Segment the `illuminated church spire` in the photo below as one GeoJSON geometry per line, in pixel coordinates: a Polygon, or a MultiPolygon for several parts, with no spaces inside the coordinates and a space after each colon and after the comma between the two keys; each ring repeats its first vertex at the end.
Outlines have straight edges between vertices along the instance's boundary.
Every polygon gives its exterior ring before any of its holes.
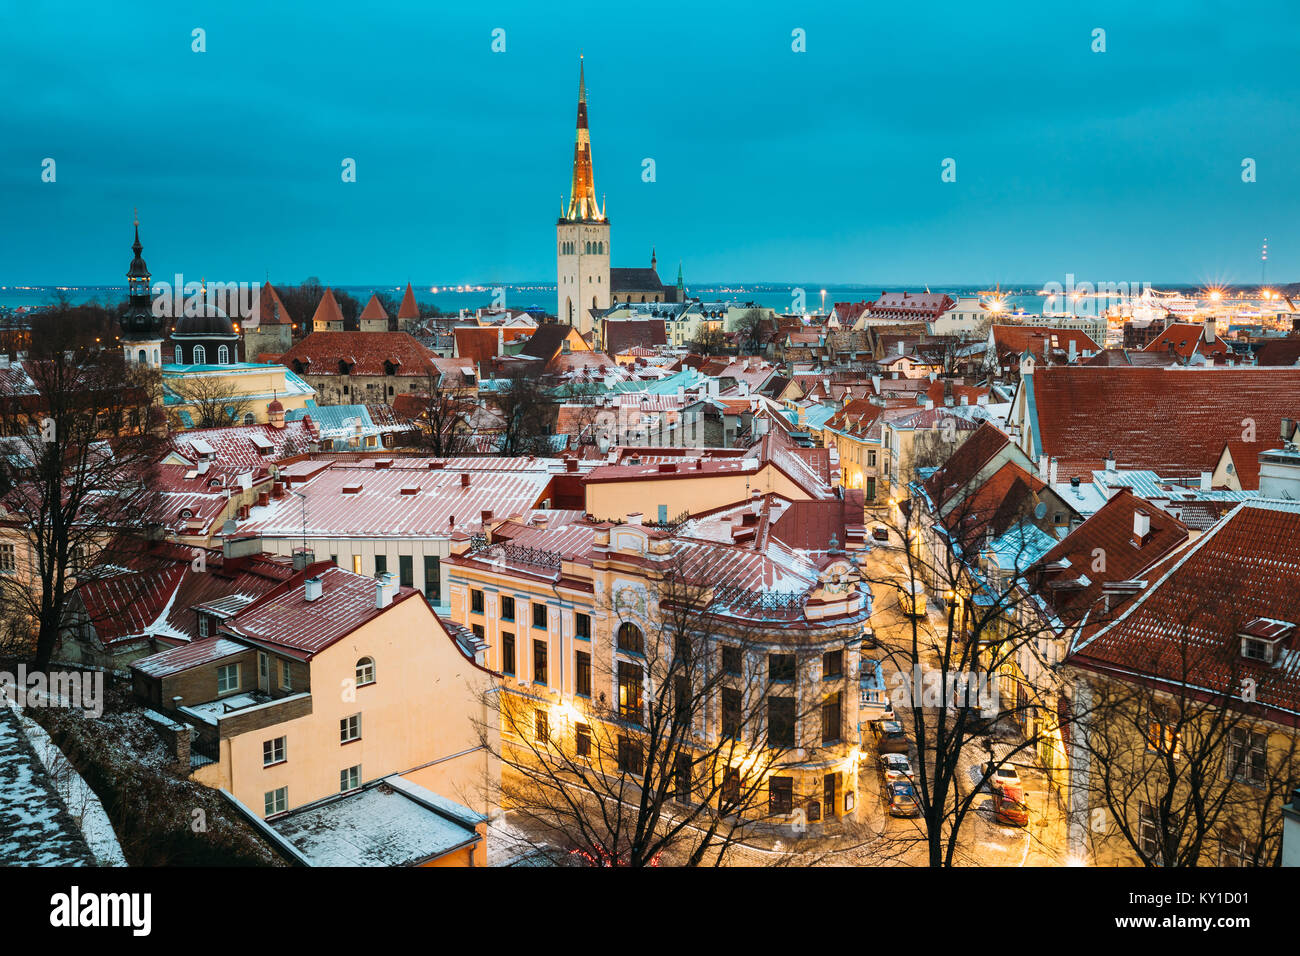
{"type": "Polygon", "coordinates": [[[570,201],[564,218],[570,221],[603,221],[605,217],[604,211],[598,204],[595,196],[585,90],[585,69],[581,56],[574,158],[570,201]]]}

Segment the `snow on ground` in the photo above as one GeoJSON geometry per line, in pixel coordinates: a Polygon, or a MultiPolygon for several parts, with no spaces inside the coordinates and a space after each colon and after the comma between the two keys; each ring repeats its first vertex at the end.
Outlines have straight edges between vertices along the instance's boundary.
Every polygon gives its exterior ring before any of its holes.
{"type": "Polygon", "coordinates": [[[60,797],[32,745],[24,734],[19,714],[7,706],[0,708],[0,863],[7,865],[45,866],[76,866],[93,865],[95,861],[85,839],[60,797]]]}
{"type": "Polygon", "coordinates": [[[55,789],[73,819],[78,825],[98,865],[103,866],[127,866],[126,861],[108,816],[97,796],[40,726],[19,712],[21,726],[55,789]]]}

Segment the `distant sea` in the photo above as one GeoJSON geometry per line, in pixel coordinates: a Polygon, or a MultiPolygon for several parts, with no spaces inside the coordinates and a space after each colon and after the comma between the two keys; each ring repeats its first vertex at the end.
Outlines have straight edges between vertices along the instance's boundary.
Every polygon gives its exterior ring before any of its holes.
{"type": "MultiPolygon", "coordinates": [[[[823,288],[827,309],[837,302],[855,302],[875,299],[884,291],[924,291],[924,287],[880,285],[819,285],[815,283],[717,283],[709,285],[688,285],[688,294],[708,302],[754,303],[783,312],[793,311],[796,289],[803,288],[806,311],[815,312],[821,309],[823,288]]],[[[95,301],[115,303],[127,297],[126,286],[14,287],[0,287],[0,309],[49,305],[60,291],[76,304],[95,301]]],[[[469,286],[425,286],[414,289],[420,303],[433,303],[443,312],[487,308],[492,306],[494,285],[469,286]]],[[[556,292],[554,283],[503,285],[505,306],[512,309],[542,308],[554,312],[556,292]]],[[[1044,299],[1032,291],[1042,286],[1027,286],[1010,291],[1006,297],[1010,307],[1030,312],[1042,312],[1044,299]]],[[[390,286],[339,286],[364,303],[372,292],[385,292],[399,297],[404,289],[403,284],[390,286]]],[[[952,295],[977,293],[981,288],[973,286],[932,287],[934,291],[952,295]]]]}

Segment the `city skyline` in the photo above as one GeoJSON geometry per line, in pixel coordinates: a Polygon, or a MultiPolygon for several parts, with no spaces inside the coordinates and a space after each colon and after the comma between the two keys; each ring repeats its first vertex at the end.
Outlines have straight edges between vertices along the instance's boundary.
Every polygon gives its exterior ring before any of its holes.
{"type": "Polygon", "coordinates": [[[2,68],[34,89],[10,113],[14,136],[0,148],[12,237],[0,285],[119,284],[121,242],[136,206],[158,272],[294,282],[313,274],[332,285],[553,282],[553,225],[568,192],[578,51],[585,55],[596,190],[616,230],[611,256],[619,266],[647,265],[653,247],[670,279],[681,259],[688,282],[872,284],[952,286],[1079,280],[1204,284],[1261,282],[1260,245],[1269,237],[1268,281],[1300,278],[1287,157],[1299,144],[1285,116],[1299,83],[1268,50],[1296,13],[1278,4],[1249,22],[1103,6],[1085,13],[991,20],[957,8],[927,22],[908,12],[844,14],[759,5],[746,21],[676,6],[635,24],[639,42],[629,46],[627,15],[580,5],[552,13],[507,6],[484,14],[400,6],[410,30],[380,30],[380,13],[355,12],[344,49],[320,22],[297,23],[288,12],[216,10],[195,15],[148,4],[127,22],[91,11],[72,35],[46,12],[21,11],[19,27],[33,40],[2,68]],[[341,163],[356,160],[356,182],[341,181],[341,163]],[[956,160],[956,182],[941,180],[945,159],[956,160]],[[42,182],[43,159],[55,160],[55,182],[42,182]],[[1243,182],[1244,160],[1254,160],[1255,182],[1243,182]]]}

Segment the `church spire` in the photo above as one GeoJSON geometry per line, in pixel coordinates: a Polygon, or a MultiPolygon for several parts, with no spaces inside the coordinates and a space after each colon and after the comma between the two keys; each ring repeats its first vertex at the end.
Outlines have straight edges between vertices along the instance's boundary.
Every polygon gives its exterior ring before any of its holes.
{"type": "Polygon", "coordinates": [[[582,220],[592,220],[601,221],[605,219],[604,210],[598,206],[594,189],[594,177],[592,168],[590,136],[588,127],[587,108],[585,89],[585,65],[580,55],[580,70],[574,158],[570,201],[564,218],[571,221],[582,220]]]}

